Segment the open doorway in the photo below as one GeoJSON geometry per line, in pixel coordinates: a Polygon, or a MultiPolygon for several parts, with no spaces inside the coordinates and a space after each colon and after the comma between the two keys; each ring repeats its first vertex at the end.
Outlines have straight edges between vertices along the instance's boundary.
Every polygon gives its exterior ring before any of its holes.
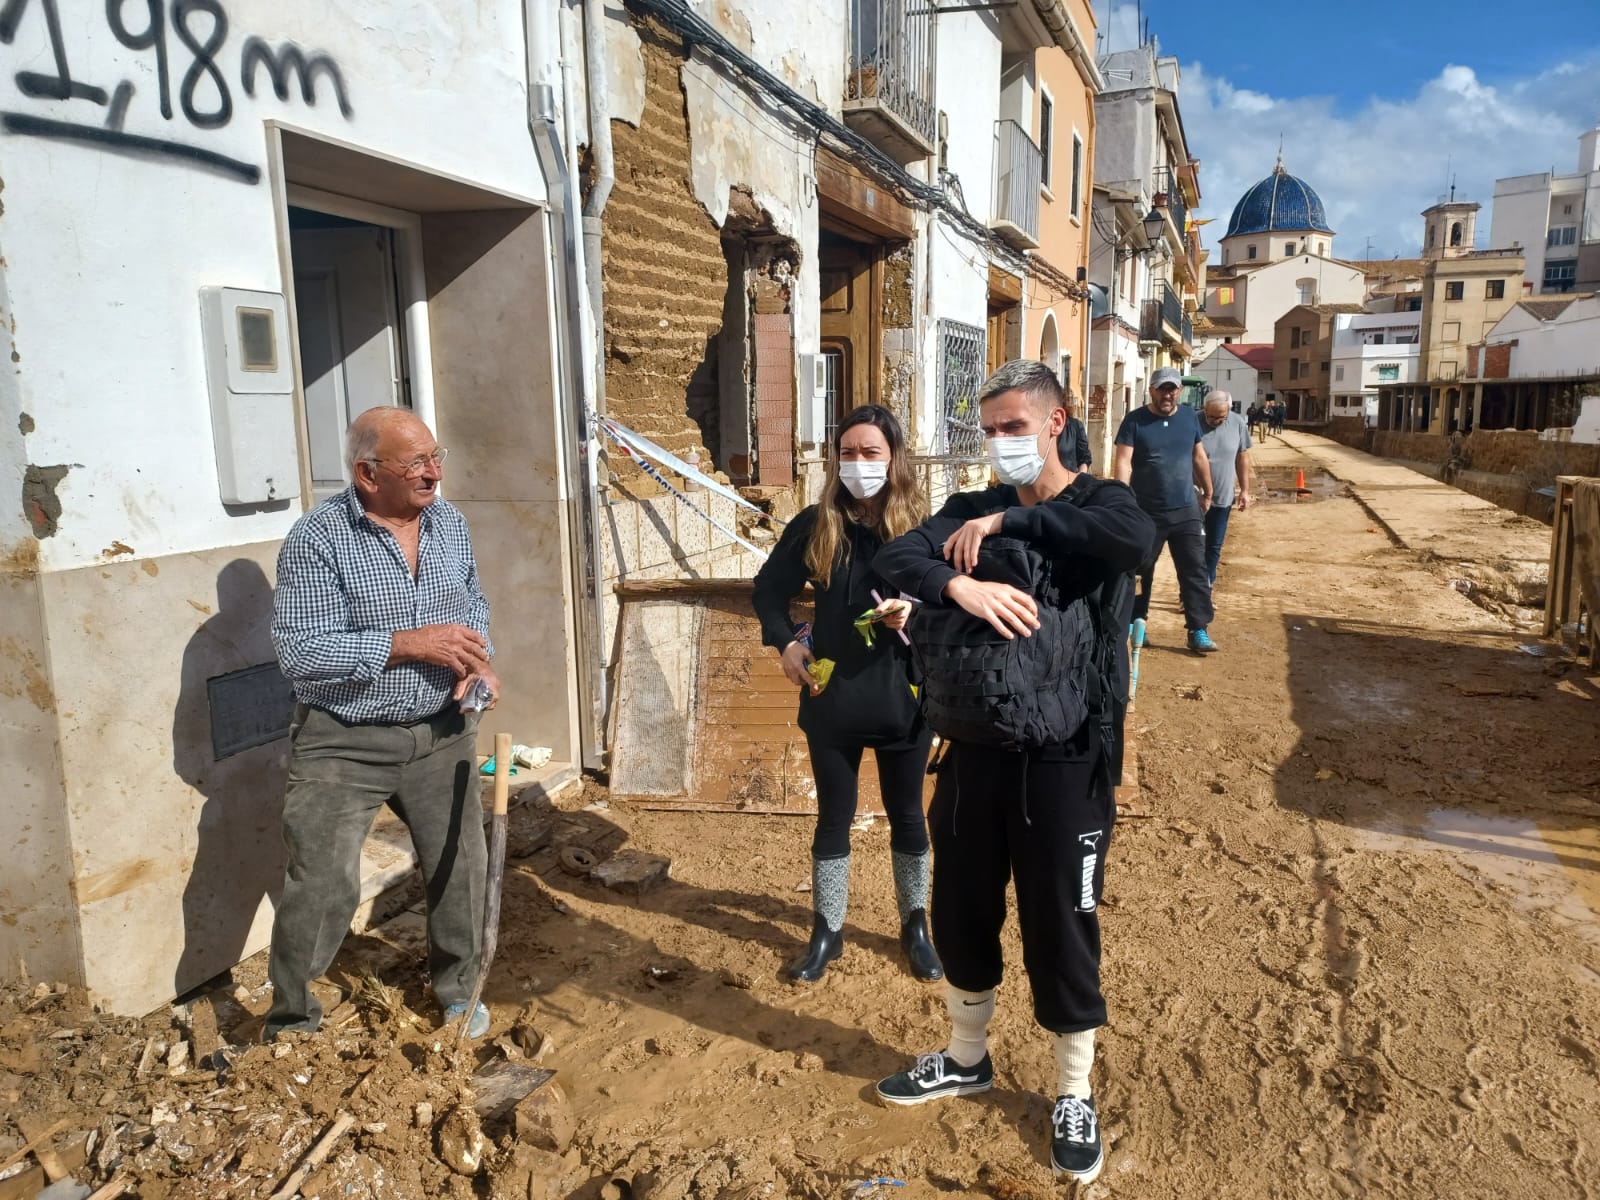
{"type": "Polygon", "coordinates": [[[344,489],[350,482],[343,451],[346,428],[360,413],[377,406],[413,406],[411,353],[406,318],[409,300],[402,243],[417,226],[414,215],[302,192],[292,198],[287,210],[297,338],[304,398],[308,456],[313,499],[319,501],[344,489]]]}

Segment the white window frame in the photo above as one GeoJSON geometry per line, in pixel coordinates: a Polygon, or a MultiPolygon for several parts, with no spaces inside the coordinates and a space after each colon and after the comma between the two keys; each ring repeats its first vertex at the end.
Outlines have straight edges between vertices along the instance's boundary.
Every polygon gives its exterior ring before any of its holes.
{"type": "Polygon", "coordinates": [[[1084,190],[1082,186],[1084,171],[1084,140],[1078,128],[1073,125],[1071,142],[1072,148],[1072,178],[1070,183],[1069,206],[1069,214],[1072,221],[1076,224],[1082,225],[1082,215],[1085,204],[1084,190]]]}

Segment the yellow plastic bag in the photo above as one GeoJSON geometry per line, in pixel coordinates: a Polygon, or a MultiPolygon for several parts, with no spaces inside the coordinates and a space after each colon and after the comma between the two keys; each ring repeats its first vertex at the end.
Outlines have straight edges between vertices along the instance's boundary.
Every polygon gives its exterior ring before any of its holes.
{"type": "Polygon", "coordinates": [[[827,687],[835,667],[834,660],[824,658],[822,659],[815,659],[807,665],[807,669],[812,678],[819,693],[827,687]]]}

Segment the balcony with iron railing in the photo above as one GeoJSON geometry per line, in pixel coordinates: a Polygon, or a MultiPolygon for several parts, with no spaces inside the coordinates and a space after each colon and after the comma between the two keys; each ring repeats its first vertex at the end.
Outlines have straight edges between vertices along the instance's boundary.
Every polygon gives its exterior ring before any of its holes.
{"type": "Polygon", "coordinates": [[[1169,222],[1167,234],[1175,258],[1182,256],[1186,249],[1186,234],[1187,208],[1179,181],[1170,168],[1163,167],[1156,170],[1153,182],[1154,205],[1164,210],[1169,222]]]}
{"type": "Polygon", "coordinates": [[[1004,119],[996,122],[996,149],[993,209],[990,226],[999,236],[1020,249],[1035,249],[1039,244],[1040,185],[1043,163],[1042,152],[1019,123],[1014,120],[1004,119]]]}
{"type": "Polygon", "coordinates": [[[1141,314],[1140,341],[1165,344],[1171,346],[1192,346],[1192,322],[1184,312],[1177,293],[1165,281],[1155,284],[1157,295],[1143,303],[1141,314]]]}
{"type": "Polygon", "coordinates": [[[937,140],[937,111],[934,101],[934,6],[926,0],[851,0],[851,21],[843,113],[846,123],[900,162],[908,165],[932,154],[937,140]]]}

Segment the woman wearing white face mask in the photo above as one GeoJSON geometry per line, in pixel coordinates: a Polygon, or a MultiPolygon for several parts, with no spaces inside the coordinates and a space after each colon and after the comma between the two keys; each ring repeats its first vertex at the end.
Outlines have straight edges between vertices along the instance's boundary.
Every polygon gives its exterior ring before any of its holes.
{"type": "Polygon", "coordinates": [[[814,922],[809,947],[787,970],[793,981],[814,982],[842,952],[842,928],[847,906],[850,853],[849,829],[856,810],[859,766],[865,747],[874,751],[884,805],[890,821],[893,871],[901,922],[901,941],[914,975],[926,981],[943,977],[927,931],[929,848],[921,791],[931,740],[912,689],[914,670],[909,650],[898,634],[910,612],[909,602],[895,599],[871,566],[880,548],[927,517],[926,501],[916,483],[899,423],[885,407],[869,405],[854,409],[839,426],[820,502],[803,510],[790,524],[755,580],[753,602],[765,643],[781,653],[785,675],[801,689],[798,723],[807,736],[818,799],[818,820],[812,843],[814,922]],[[813,586],[815,609],[809,646],[799,639],[788,608],[808,580],[813,586]],[[818,687],[807,668],[816,659],[831,659],[835,665],[825,687],[818,687]],[[856,626],[857,619],[874,608],[882,615],[870,644],[856,626]]]}

